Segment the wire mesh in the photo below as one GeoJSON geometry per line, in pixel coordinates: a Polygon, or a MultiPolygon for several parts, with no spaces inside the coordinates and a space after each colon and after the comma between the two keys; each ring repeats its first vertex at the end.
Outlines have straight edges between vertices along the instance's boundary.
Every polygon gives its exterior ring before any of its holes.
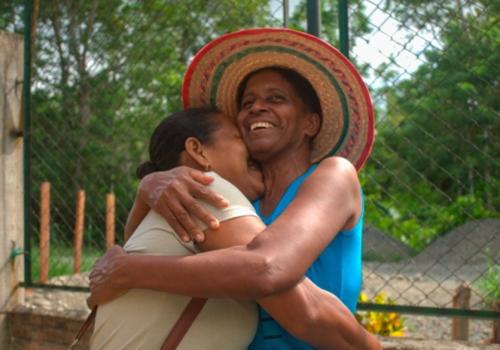
{"type": "Polygon", "coordinates": [[[471,289],[470,308],[487,310],[500,293],[499,243],[500,235],[498,176],[500,168],[498,158],[498,104],[493,96],[499,89],[494,77],[498,71],[497,35],[493,33],[498,26],[497,5],[495,1],[461,1],[425,2],[368,0],[351,7],[351,17],[356,13],[365,13],[371,30],[363,36],[354,35],[351,58],[365,69],[365,75],[377,112],[377,130],[376,145],[367,167],[362,174],[367,201],[367,219],[370,227],[365,232],[365,291],[371,298],[383,291],[398,304],[431,307],[465,307],[452,303],[458,288],[466,283],[471,289]]]}
{"type": "MultiPolygon", "coordinates": [[[[500,297],[500,233],[499,94],[498,3],[494,0],[413,1],[407,0],[353,0],[349,2],[350,57],[362,72],[371,92],[377,115],[377,135],[373,154],[361,175],[366,201],[364,291],[370,299],[383,292],[400,305],[452,308],[456,289],[465,283],[472,289],[471,309],[486,310],[500,297]]],[[[290,2],[290,18],[285,21],[283,4],[280,0],[223,1],[211,2],[196,0],[178,2],[152,1],[60,1],[42,3],[37,21],[32,84],[32,242],[33,280],[38,281],[40,186],[43,181],[51,182],[50,264],[48,285],[85,286],[87,281],[81,274],[73,274],[73,255],[77,190],[85,190],[85,205],[82,272],[88,271],[94,260],[105,251],[106,193],[116,194],[116,242],[122,243],[121,233],[138,184],[134,174],[135,167],[145,158],[147,142],[151,131],[160,119],[180,107],[180,86],[184,70],[192,55],[205,43],[223,33],[254,26],[282,26],[286,21],[290,27],[304,30],[306,1],[290,2]]],[[[336,0],[321,2],[322,37],[338,46],[338,12],[336,0]]],[[[0,27],[10,31],[22,32],[22,2],[3,3],[0,27]]]]}

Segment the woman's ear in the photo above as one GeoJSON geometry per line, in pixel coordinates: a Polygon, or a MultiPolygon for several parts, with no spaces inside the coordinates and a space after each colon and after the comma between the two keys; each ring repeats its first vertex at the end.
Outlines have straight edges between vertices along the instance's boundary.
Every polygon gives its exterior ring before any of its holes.
{"type": "Polygon", "coordinates": [[[188,137],[185,142],[185,151],[195,163],[202,169],[210,169],[210,163],[206,155],[205,147],[199,140],[194,137],[188,137]]]}
{"type": "Polygon", "coordinates": [[[306,123],[305,130],[306,135],[310,137],[310,138],[314,138],[319,131],[320,127],[321,121],[320,117],[318,113],[309,113],[306,123]]]}

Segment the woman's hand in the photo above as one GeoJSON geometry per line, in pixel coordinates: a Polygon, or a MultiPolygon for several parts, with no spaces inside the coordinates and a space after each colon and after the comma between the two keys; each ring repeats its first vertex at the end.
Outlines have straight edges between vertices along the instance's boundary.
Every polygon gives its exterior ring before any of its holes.
{"type": "Polygon", "coordinates": [[[102,304],[111,300],[125,293],[128,289],[121,287],[123,279],[123,274],[126,268],[126,261],[127,253],[119,246],[115,245],[106,252],[104,256],[97,260],[89,276],[89,283],[91,294],[87,300],[88,307],[92,308],[96,305],[102,304]]]}
{"type": "Polygon", "coordinates": [[[219,208],[225,208],[228,204],[227,200],[206,187],[213,181],[213,178],[201,171],[195,170],[185,166],[181,166],[167,171],[157,172],[150,174],[142,179],[138,191],[138,200],[141,200],[154,210],[164,217],[178,235],[184,241],[188,241],[194,239],[199,242],[204,241],[204,234],[193,221],[193,217],[197,218],[213,229],[217,229],[219,224],[215,217],[202,207],[198,203],[196,199],[200,199],[219,208]]]}

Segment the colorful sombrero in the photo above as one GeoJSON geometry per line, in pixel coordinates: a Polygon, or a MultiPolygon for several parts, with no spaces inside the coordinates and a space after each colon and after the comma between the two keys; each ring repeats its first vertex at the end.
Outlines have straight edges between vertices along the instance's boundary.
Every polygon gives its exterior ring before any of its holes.
{"type": "Polygon", "coordinates": [[[231,116],[236,116],[238,111],[237,101],[237,93],[239,85],[248,74],[261,68],[276,66],[293,69],[310,81],[320,100],[323,120],[320,132],[314,139],[311,159],[314,163],[329,155],[337,155],[349,159],[359,171],[367,159],[371,151],[374,139],[374,121],[373,108],[368,91],[360,75],[350,61],[335,48],[328,43],[314,36],[294,30],[278,28],[258,28],[243,30],[224,35],[207,44],[194,57],[185,74],[182,90],[184,108],[212,105],[231,116]]]}

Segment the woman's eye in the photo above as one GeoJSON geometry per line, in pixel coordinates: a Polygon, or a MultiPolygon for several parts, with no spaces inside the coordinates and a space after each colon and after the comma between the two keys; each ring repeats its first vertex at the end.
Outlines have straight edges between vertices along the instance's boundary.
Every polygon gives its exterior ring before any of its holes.
{"type": "Polygon", "coordinates": [[[283,96],[279,95],[273,95],[269,97],[269,100],[272,102],[280,102],[284,100],[283,96]]]}
{"type": "Polygon", "coordinates": [[[253,101],[251,100],[246,100],[248,101],[243,101],[241,105],[242,110],[243,109],[247,109],[251,107],[253,103],[253,101]]]}

